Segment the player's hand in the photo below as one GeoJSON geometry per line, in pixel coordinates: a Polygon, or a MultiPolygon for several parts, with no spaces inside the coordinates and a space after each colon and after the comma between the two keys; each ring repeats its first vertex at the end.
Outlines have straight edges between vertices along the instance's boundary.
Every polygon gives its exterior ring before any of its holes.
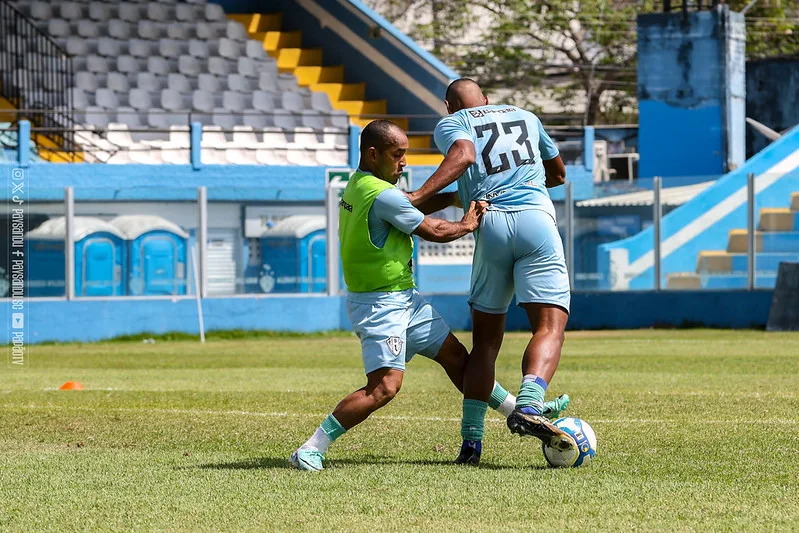
{"type": "Polygon", "coordinates": [[[418,202],[418,198],[415,192],[403,191],[404,193],[408,198],[412,205],[416,206],[417,207],[418,202]]]}
{"type": "Polygon", "coordinates": [[[475,231],[479,226],[481,220],[489,204],[482,201],[478,202],[472,201],[470,204],[461,221],[467,228],[471,232],[475,231]]]}

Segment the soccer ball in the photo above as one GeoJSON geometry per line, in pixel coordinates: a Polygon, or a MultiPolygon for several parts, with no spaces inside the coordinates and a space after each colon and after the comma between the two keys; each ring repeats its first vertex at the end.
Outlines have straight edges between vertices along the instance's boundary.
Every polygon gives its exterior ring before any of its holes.
{"type": "Polygon", "coordinates": [[[553,467],[578,467],[590,464],[596,453],[597,441],[595,433],[588,423],[578,418],[568,417],[555,420],[554,425],[571,435],[577,445],[577,449],[562,451],[542,443],[542,448],[546,461],[553,467]]]}

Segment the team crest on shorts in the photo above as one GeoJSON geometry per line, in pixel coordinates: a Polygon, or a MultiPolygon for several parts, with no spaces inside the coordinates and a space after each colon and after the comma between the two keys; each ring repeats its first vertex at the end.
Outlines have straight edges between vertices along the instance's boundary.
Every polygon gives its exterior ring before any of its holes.
{"type": "Polygon", "coordinates": [[[400,337],[393,336],[386,339],[386,343],[388,347],[391,352],[395,357],[399,355],[402,349],[403,343],[400,337]]]}

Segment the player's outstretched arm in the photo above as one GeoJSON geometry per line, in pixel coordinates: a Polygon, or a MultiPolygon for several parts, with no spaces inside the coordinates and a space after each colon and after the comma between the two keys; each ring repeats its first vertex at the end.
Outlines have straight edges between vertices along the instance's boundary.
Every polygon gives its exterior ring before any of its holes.
{"type": "Polygon", "coordinates": [[[474,145],[471,141],[460,139],[453,143],[441,164],[420,189],[409,194],[410,201],[417,208],[436,194],[457,180],[475,161],[476,154],[474,145]]]}
{"type": "Polygon", "coordinates": [[[480,221],[488,205],[486,202],[472,202],[460,222],[452,222],[441,219],[426,217],[413,233],[428,241],[443,243],[450,242],[476,230],[479,226],[480,221]]]}
{"type": "Polygon", "coordinates": [[[433,197],[419,205],[417,209],[426,215],[433,213],[454,205],[461,207],[457,192],[453,192],[451,193],[440,193],[433,196],[433,197]]]}
{"type": "Polygon", "coordinates": [[[566,169],[561,157],[558,154],[554,159],[548,160],[544,160],[543,163],[545,169],[546,181],[546,188],[552,188],[565,184],[566,174],[566,169]]]}

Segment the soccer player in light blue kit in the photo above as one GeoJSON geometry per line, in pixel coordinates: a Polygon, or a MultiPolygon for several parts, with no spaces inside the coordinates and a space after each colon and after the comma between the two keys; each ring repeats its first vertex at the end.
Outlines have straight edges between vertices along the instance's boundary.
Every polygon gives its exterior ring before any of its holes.
{"type": "MultiPolygon", "coordinates": [[[[472,201],[461,222],[450,222],[425,216],[453,204],[456,198],[451,194],[438,194],[415,209],[404,193],[395,186],[405,166],[408,139],[400,127],[386,120],[376,120],[367,125],[361,135],[359,170],[351,176],[341,200],[339,231],[342,265],[348,290],[347,314],[360,341],[367,380],[366,386],[346,396],[305,443],[291,454],[290,461],[297,468],[307,471],[321,471],[327,450],[331,443],[390,401],[400,390],[407,362],[417,353],[432,359],[441,365],[454,385],[460,390],[468,353],[433,307],[416,291],[411,268],[413,234],[434,242],[450,242],[476,229],[485,206],[472,201]]],[[[497,383],[490,392],[492,407],[507,417],[513,410],[516,399],[497,383]]],[[[553,417],[566,408],[567,402],[549,402],[546,413],[553,417]]]]}
{"type": "Polygon", "coordinates": [[[533,335],[524,353],[522,364],[523,379],[514,410],[507,420],[510,430],[521,435],[532,435],[561,450],[574,447],[573,440],[543,415],[545,391],[558,366],[570,304],[570,289],[562,245],[556,224],[554,207],[546,189],[565,183],[565,167],[555,145],[534,113],[509,105],[490,105],[476,82],[462,77],[447,88],[445,103],[449,113],[435,127],[435,142],[446,158],[424,185],[409,196],[414,205],[419,205],[456,180],[462,205],[481,200],[491,202],[477,232],[469,301],[473,320],[473,349],[465,368],[462,429],[463,445],[456,463],[477,464],[480,458],[486,409],[492,391],[495,364],[503,339],[506,314],[514,292],[518,305],[525,309],[533,335]]]}

